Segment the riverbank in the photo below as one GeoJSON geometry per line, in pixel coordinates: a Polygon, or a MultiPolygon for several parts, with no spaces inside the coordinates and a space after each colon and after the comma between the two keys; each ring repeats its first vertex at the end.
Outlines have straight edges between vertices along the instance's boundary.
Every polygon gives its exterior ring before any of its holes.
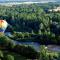
{"type": "Polygon", "coordinates": [[[58,52],[60,52],[60,46],[58,45],[48,45],[47,48],[49,51],[58,52]]]}

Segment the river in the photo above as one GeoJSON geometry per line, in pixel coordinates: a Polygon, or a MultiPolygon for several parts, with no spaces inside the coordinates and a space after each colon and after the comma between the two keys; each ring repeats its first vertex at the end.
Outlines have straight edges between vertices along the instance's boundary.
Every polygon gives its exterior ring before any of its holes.
{"type": "MultiPolygon", "coordinates": [[[[13,41],[17,44],[28,45],[35,49],[35,50],[39,52],[40,51],[40,47],[41,45],[39,43],[35,42],[23,42],[13,41]]],[[[54,45],[48,45],[46,46],[48,50],[53,51],[60,52],[60,46],[54,45]]],[[[11,36],[10,32],[4,34],[7,34],[5,35],[11,36]]]]}

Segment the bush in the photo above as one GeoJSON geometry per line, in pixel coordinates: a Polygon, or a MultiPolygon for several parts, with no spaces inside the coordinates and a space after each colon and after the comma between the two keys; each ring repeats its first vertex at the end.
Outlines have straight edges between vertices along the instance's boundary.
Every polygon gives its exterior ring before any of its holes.
{"type": "Polygon", "coordinates": [[[10,55],[7,55],[6,58],[6,60],[14,60],[14,56],[10,55]]]}

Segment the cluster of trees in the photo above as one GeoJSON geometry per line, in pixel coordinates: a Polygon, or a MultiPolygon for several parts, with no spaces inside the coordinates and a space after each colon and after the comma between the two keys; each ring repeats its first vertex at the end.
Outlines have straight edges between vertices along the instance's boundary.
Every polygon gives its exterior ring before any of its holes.
{"type": "MultiPolygon", "coordinates": [[[[5,19],[9,24],[8,28],[7,28],[6,33],[8,31],[8,32],[11,32],[14,33],[13,35],[15,36],[12,38],[16,40],[20,40],[23,39],[24,41],[26,40],[29,40],[29,41],[32,40],[32,41],[37,41],[37,42],[40,42],[41,44],[60,44],[60,40],[59,39],[60,39],[60,13],[58,12],[55,13],[56,12],[46,13],[45,9],[47,9],[47,8],[52,8],[52,6],[51,6],[52,4],[43,4],[42,6],[41,4],[31,4],[31,5],[18,5],[18,6],[12,6],[12,7],[8,7],[8,6],[2,6],[0,7],[0,19],[5,19]],[[13,32],[18,32],[18,35],[13,32]],[[22,33],[19,33],[19,32],[22,32],[22,33]],[[51,7],[49,7],[50,5],[51,7]],[[30,38],[28,39],[28,38],[30,38]],[[24,39],[26,39],[24,40],[24,39]],[[2,13],[1,13],[2,12],[2,13]],[[14,35],[15,34],[15,35],[14,35]]],[[[53,8],[59,6],[55,4],[55,5],[53,4],[53,8]]]]}
{"type": "Polygon", "coordinates": [[[17,43],[19,42],[16,42],[10,39],[6,36],[5,35],[1,35],[0,38],[0,49],[5,50],[11,52],[13,52],[19,54],[23,56],[27,59],[27,58],[32,59],[32,58],[35,59],[39,58],[39,53],[35,50],[33,49],[35,48],[29,47],[31,46],[20,44],[17,43]]]}
{"type": "MultiPolygon", "coordinates": [[[[0,8],[0,19],[6,19],[6,20],[9,24],[10,25],[7,29],[7,31],[11,31],[10,32],[13,30],[14,31],[23,32],[27,32],[32,33],[32,31],[36,34],[37,33],[41,33],[39,32],[43,33],[46,32],[46,33],[50,32],[54,32],[54,33],[59,34],[60,32],[59,31],[60,27],[58,26],[60,26],[59,21],[60,23],[60,16],[59,18],[60,14],[58,13],[53,13],[55,12],[49,13],[46,14],[43,8],[44,7],[39,6],[39,4],[36,5],[34,4],[30,5],[26,5],[14,6],[10,7],[2,6],[0,8]],[[54,26],[58,32],[56,33],[55,28],[54,30],[54,26]],[[9,29],[10,26],[11,29],[9,29]],[[2,13],[1,14],[1,12],[2,12],[2,13]]],[[[47,9],[46,6],[45,8],[47,9]]],[[[48,6],[49,8],[49,5],[48,6]]]]}
{"type": "Polygon", "coordinates": [[[44,32],[44,34],[37,34],[25,32],[26,33],[20,32],[14,32],[12,35],[12,37],[9,37],[13,40],[15,40],[21,42],[21,41],[25,42],[29,41],[27,42],[32,42],[30,41],[34,42],[38,42],[38,43],[47,45],[50,44],[55,44],[59,45],[60,43],[60,36],[58,35],[53,34],[55,33],[51,33],[49,32],[48,34],[44,32]]]}
{"type": "Polygon", "coordinates": [[[45,45],[40,45],[40,51],[39,52],[35,51],[32,47],[26,45],[16,44],[16,42],[15,42],[7,37],[8,36],[2,35],[0,37],[0,51],[1,49],[0,54],[0,59],[3,60],[14,60],[15,56],[14,58],[14,55],[9,54],[1,52],[3,51],[12,52],[10,53],[15,53],[22,56],[26,59],[31,59],[44,60],[55,60],[53,59],[59,60],[60,58],[60,52],[53,52],[48,50],[45,45]],[[7,54],[7,55],[6,56],[6,54],[7,54]]]}
{"type": "MultiPolygon", "coordinates": [[[[40,46],[39,58],[37,58],[37,60],[60,60],[60,52],[53,52],[53,51],[49,51],[49,50],[48,51],[45,45],[42,45],[40,46]]],[[[19,58],[17,58],[19,54],[16,54],[16,52],[15,53],[10,52],[8,53],[8,50],[3,51],[3,50],[0,50],[0,60],[17,60],[17,59],[19,60],[22,59],[23,57],[20,56],[19,58]],[[14,54],[16,54],[15,56],[14,54]],[[17,57],[16,56],[17,55],[17,57]],[[7,52],[6,51],[7,51],[7,52]]],[[[26,58],[24,57],[24,59],[23,60],[26,60],[30,58],[26,58]]],[[[33,59],[34,60],[34,58],[32,58],[30,60],[32,60],[33,59]]],[[[33,55],[35,57],[35,55],[33,55]]],[[[19,50],[20,51],[20,50],[19,50]]],[[[26,52],[26,51],[25,51],[26,52]]],[[[34,54],[34,53],[33,53],[34,54]]],[[[30,56],[30,55],[29,55],[30,56]]]]}
{"type": "Polygon", "coordinates": [[[0,60],[14,60],[14,56],[13,56],[9,54],[4,54],[3,51],[0,50],[0,60]]]}
{"type": "MultiPolygon", "coordinates": [[[[11,29],[12,29],[13,31],[19,31],[19,32],[29,32],[32,33],[32,31],[36,34],[37,33],[41,32],[41,33],[47,32],[48,33],[48,32],[51,32],[50,29],[54,29],[55,30],[54,27],[50,27],[50,26],[55,26],[57,31],[59,31],[60,28],[59,27],[57,27],[57,25],[60,26],[58,23],[59,23],[59,19],[60,19],[59,15],[60,16],[60,14],[59,13],[48,13],[46,14],[44,10],[43,7],[39,6],[39,4],[36,5],[35,4],[32,4],[32,5],[20,5],[20,6],[5,7],[5,6],[2,6],[0,7],[0,19],[6,19],[8,23],[11,25],[10,27],[12,26],[12,28],[10,29],[9,28],[7,28],[7,31],[11,31],[11,29]],[[57,25],[55,24],[56,21],[57,25]],[[2,13],[1,13],[2,12],[2,13]],[[56,26],[55,25],[56,25],[56,26]]],[[[58,34],[57,32],[56,34],[58,34]]],[[[56,31],[54,32],[55,33],[56,31]]],[[[48,6],[49,7],[49,5],[48,6]]],[[[46,8],[46,6],[45,7],[46,8]]]]}
{"type": "Polygon", "coordinates": [[[56,52],[48,51],[45,45],[41,45],[40,48],[40,58],[37,60],[60,60],[60,52],[56,52]]]}
{"type": "MultiPolygon", "coordinates": [[[[60,53],[58,53],[58,56],[54,55],[54,52],[53,55],[50,53],[49,52],[46,48],[45,50],[45,46],[41,46],[40,48],[40,52],[35,51],[32,47],[28,46],[21,45],[19,44],[15,44],[17,43],[12,40],[23,41],[30,41],[37,42],[41,44],[47,44],[45,45],[50,44],[60,44],[60,13],[58,12],[54,13],[56,12],[46,13],[47,12],[43,9],[46,9],[46,7],[48,8],[52,8],[52,6],[45,4],[47,5],[32,4],[30,5],[21,5],[9,7],[10,6],[0,6],[0,19],[4,19],[8,22],[9,26],[7,28],[6,32],[10,32],[12,33],[12,37],[8,36],[10,37],[4,35],[3,33],[0,37],[0,49],[2,49],[6,51],[7,49],[7,51],[19,54],[23,56],[27,59],[29,58],[30,59],[46,60],[60,60],[60,53]]],[[[8,55],[4,58],[3,55],[4,54],[0,52],[0,56],[1,54],[0,58],[1,60],[5,60],[5,59],[8,60],[14,60],[14,57],[10,55],[8,55]]]]}

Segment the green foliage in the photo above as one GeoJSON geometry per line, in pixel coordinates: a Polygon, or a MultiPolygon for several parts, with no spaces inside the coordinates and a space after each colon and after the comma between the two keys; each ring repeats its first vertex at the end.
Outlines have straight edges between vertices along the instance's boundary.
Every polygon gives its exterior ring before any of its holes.
{"type": "Polygon", "coordinates": [[[43,60],[47,60],[48,59],[47,50],[45,46],[43,45],[41,46],[40,47],[40,58],[38,59],[43,60]]]}
{"type": "Polygon", "coordinates": [[[0,45],[3,46],[8,46],[8,42],[9,43],[11,39],[4,35],[1,35],[0,38],[0,45]]]}
{"type": "Polygon", "coordinates": [[[39,60],[59,60],[60,58],[60,52],[57,52],[48,50],[48,47],[44,46],[46,45],[41,45],[40,48],[40,56],[39,60]]]}
{"type": "Polygon", "coordinates": [[[13,35],[13,38],[16,39],[20,38],[24,38],[24,34],[19,32],[17,33],[16,31],[13,35]]]}
{"type": "MultiPolygon", "coordinates": [[[[39,60],[53,60],[57,59],[55,60],[60,60],[60,55],[59,53],[57,57],[54,53],[55,52],[50,53],[52,52],[48,52],[48,51],[44,45],[40,47],[40,51],[39,53],[34,50],[34,49],[29,46],[25,46],[17,44],[12,40],[14,40],[21,41],[19,40],[23,41],[21,40],[28,41],[26,40],[39,42],[41,44],[47,44],[45,45],[50,44],[60,44],[60,12],[56,12],[56,13],[54,12],[46,13],[45,9],[49,9],[48,8],[50,9],[55,7],[59,5],[52,4],[48,3],[50,4],[42,4],[44,5],[40,4],[42,5],[38,4],[25,5],[11,6],[13,7],[4,6],[0,6],[0,19],[5,19],[9,24],[9,25],[6,31],[9,32],[14,32],[12,33],[12,37],[10,37],[10,38],[1,33],[0,38],[0,46],[1,46],[5,49],[9,50],[11,53],[11,51],[20,55],[24,56],[26,58],[37,58],[37,59],[39,58],[39,60]],[[40,55],[40,59],[39,56],[39,54],[40,55]]],[[[14,60],[15,57],[12,55],[8,54],[6,57],[6,60],[14,60]]],[[[2,60],[4,56],[2,52],[0,50],[0,57],[1,57],[0,59],[2,60]]]]}
{"type": "Polygon", "coordinates": [[[14,60],[14,56],[10,55],[7,55],[6,58],[6,60],[14,60]]]}
{"type": "Polygon", "coordinates": [[[3,53],[4,52],[0,51],[0,58],[1,58],[5,57],[3,55],[3,53]]]}

